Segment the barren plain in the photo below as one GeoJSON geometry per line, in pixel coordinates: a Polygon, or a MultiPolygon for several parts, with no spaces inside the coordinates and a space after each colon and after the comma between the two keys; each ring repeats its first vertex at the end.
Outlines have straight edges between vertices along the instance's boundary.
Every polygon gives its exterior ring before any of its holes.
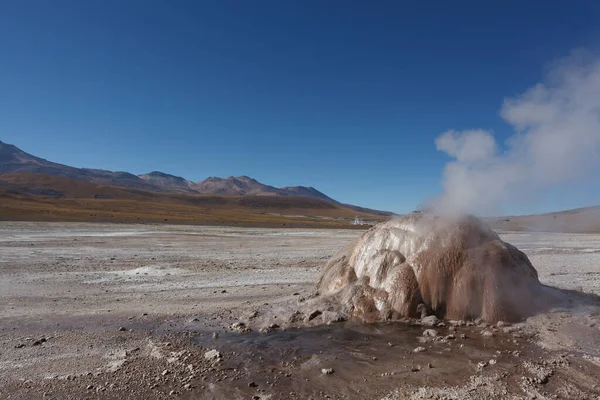
{"type": "Polygon", "coordinates": [[[0,223],[0,399],[172,399],[375,399],[600,398],[600,304],[595,296],[600,294],[600,235],[501,232],[502,238],[528,254],[543,283],[570,290],[568,304],[517,324],[488,325],[482,322],[445,322],[428,333],[419,320],[366,324],[343,320],[332,308],[315,301],[314,284],[322,267],[331,256],[362,233],[354,230],[284,229],[70,223],[6,222],[0,223]]]}

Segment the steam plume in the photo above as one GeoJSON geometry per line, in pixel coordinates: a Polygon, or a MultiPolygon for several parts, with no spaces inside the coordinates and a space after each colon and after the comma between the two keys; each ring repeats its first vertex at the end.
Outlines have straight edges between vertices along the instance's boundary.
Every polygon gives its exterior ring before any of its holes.
{"type": "Polygon", "coordinates": [[[517,97],[505,99],[500,112],[502,118],[514,128],[514,133],[502,147],[498,145],[491,131],[480,129],[460,131],[449,130],[436,139],[436,147],[455,159],[445,166],[443,178],[443,192],[434,202],[434,206],[439,212],[450,214],[474,213],[479,214],[498,212],[502,205],[527,198],[533,198],[542,191],[566,183],[584,179],[600,172],[600,59],[585,51],[577,51],[551,65],[544,80],[517,97]]]}

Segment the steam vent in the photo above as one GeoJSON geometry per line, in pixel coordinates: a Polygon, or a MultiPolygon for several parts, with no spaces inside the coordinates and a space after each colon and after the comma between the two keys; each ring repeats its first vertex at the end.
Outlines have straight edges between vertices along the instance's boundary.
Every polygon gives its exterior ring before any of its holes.
{"type": "Polygon", "coordinates": [[[536,304],[543,302],[542,295],[545,287],[538,280],[537,272],[525,254],[504,241],[484,222],[472,216],[467,216],[456,219],[447,219],[427,213],[415,213],[380,224],[367,231],[353,244],[343,249],[328,262],[318,283],[318,289],[321,294],[337,296],[342,305],[351,316],[370,321],[420,316],[424,303],[440,318],[457,320],[481,318],[489,322],[522,320],[536,311],[536,304]]]}

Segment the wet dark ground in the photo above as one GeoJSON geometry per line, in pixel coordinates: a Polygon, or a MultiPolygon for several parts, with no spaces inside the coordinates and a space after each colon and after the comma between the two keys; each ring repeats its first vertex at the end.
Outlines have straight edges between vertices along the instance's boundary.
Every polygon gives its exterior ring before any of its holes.
{"type": "MultiPolygon", "coordinates": [[[[450,390],[461,388],[479,378],[492,381],[483,385],[506,388],[489,397],[476,385],[471,398],[504,398],[513,393],[523,395],[523,379],[531,379],[530,387],[551,391],[565,386],[559,367],[570,365],[569,383],[576,391],[583,387],[590,393],[597,389],[588,387],[585,378],[595,374],[588,364],[572,363],[565,358],[552,365],[552,373],[541,382],[536,380],[552,354],[538,347],[522,331],[505,332],[503,328],[488,326],[443,326],[431,328],[422,326],[416,321],[362,324],[355,322],[345,322],[301,328],[281,329],[266,333],[254,331],[243,333],[229,331],[226,327],[232,322],[224,318],[179,318],[160,321],[143,316],[125,320],[112,320],[106,316],[96,319],[59,319],[36,328],[33,322],[16,327],[22,332],[47,332],[52,328],[56,338],[49,336],[48,342],[34,347],[27,345],[22,350],[24,356],[43,360],[44,354],[61,340],[75,344],[85,340],[97,347],[99,342],[107,344],[107,348],[121,347],[125,349],[121,364],[113,370],[81,371],[80,375],[39,380],[23,378],[18,381],[7,382],[0,389],[3,399],[120,399],[129,398],[168,399],[382,399],[398,389],[403,396],[393,398],[445,398],[439,397],[417,396],[419,388],[450,390]],[[220,358],[212,360],[206,359],[205,354],[211,350],[218,350],[220,358]],[[436,337],[424,337],[424,329],[436,329],[436,337]],[[483,336],[483,331],[494,331],[492,338],[483,336]],[[419,347],[425,348],[421,353],[413,351],[419,347]]],[[[465,398],[470,389],[446,398],[465,398]]],[[[587,398],[579,395],[554,398],[587,398]]]]}
{"type": "MultiPolygon", "coordinates": [[[[97,320],[60,319],[34,329],[75,338],[79,335],[88,335],[91,343],[96,334],[117,342],[132,343],[122,366],[112,373],[86,373],[66,379],[43,380],[39,385],[34,381],[6,386],[4,394],[11,393],[11,398],[119,398],[123,396],[143,398],[230,399],[330,398],[343,399],[380,398],[400,386],[437,386],[454,385],[477,373],[510,371],[515,361],[514,351],[527,352],[531,346],[499,331],[495,337],[483,338],[478,327],[458,327],[451,333],[449,327],[436,327],[438,338],[423,338],[424,327],[400,322],[364,324],[346,322],[307,328],[296,328],[263,333],[253,331],[245,334],[223,330],[229,321],[217,319],[175,319],[167,321],[146,320],[142,317],[121,322],[125,331],[120,331],[116,322],[105,317],[97,320]],[[213,349],[220,351],[221,359],[214,361],[205,359],[204,354],[213,349]],[[477,372],[478,363],[496,360],[496,364],[486,366],[484,370],[477,372]],[[150,347],[159,348],[165,357],[153,356],[150,347]],[[153,343],[139,348],[133,348],[135,343],[153,343]],[[420,346],[427,350],[417,353],[412,350],[420,346]],[[450,334],[454,335],[454,339],[442,339],[450,334]]],[[[56,341],[51,335],[49,341],[38,347],[24,350],[42,352],[56,341]]],[[[21,333],[35,328],[32,323],[19,326],[21,333]]]]}
{"type": "Polygon", "coordinates": [[[526,346],[518,343],[514,338],[503,335],[484,339],[476,329],[464,327],[452,332],[446,327],[436,328],[439,336],[424,342],[423,332],[425,328],[404,323],[387,323],[365,324],[343,323],[267,333],[223,333],[216,339],[206,334],[196,337],[196,342],[205,349],[217,349],[231,355],[224,358],[219,367],[244,371],[251,380],[235,381],[219,389],[217,393],[209,388],[204,394],[210,399],[211,394],[222,397],[251,394],[280,396],[284,393],[302,398],[374,398],[383,396],[401,385],[430,386],[454,385],[477,372],[480,361],[488,364],[485,368],[496,373],[506,372],[513,368],[516,355],[528,351],[526,346]],[[416,347],[424,347],[426,351],[415,353],[416,347]],[[333,369],[333,374],[323,373],[323,369],[333,369]],[[442,339],[452,333],[455,339],[442,339]],[[249,387],[248,383],[255,383],[256,387],[249,387]],[[460,338],[461,333],[467,336],[464,340],[460,338]]]}

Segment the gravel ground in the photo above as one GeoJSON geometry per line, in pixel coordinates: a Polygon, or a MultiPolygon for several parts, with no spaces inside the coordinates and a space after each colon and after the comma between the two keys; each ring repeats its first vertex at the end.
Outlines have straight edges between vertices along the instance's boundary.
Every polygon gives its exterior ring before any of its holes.
{"type": "Polygon", "coordinates": [[[201,398],[230,399],[329,398],[364,399],[445,398],[600,398],[600,310],[596,299],[580,293],[600,294],[600,235],[501,232],[503,238],[528,254],[543,283],[574,291],[569,305],[532,318],[515,326],[439,326],[435,337],[424,337],[419,321],[405,323],[358,325],[348,322],[324,324],[336,320],[335,313],[325,311],[310,321],[304,329],[295,329],[294,318],[302,321],[319,306],[311,296],[321,266],[337,251],[362,232],[338,230],[252,229],[209,227],[1,222],[0,228],[0,398],[30,399],[35,398],[201,398]],[[204,353],[215,348],[220,354],[209,360],[204,353]],[[412,352],[422,346],[424,352],[412,352]]]}

